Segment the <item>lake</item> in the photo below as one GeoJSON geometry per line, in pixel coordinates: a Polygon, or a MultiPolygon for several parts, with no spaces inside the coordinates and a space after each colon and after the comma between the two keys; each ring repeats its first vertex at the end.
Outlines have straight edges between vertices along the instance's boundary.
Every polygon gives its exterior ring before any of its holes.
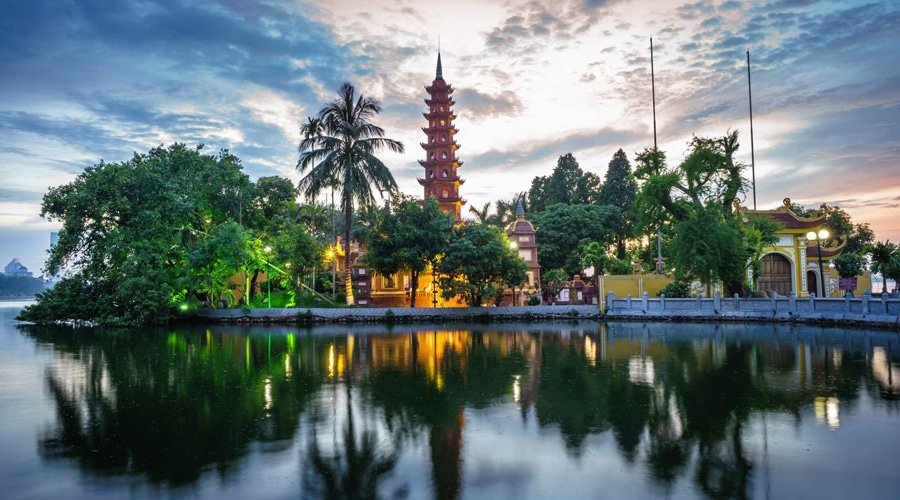
{"type": "Polygon", "coordinates": [[[13,321],[19,305],[0,303],[0,496],[7,498],[330,498],[707,498],[896,498],[900,487],[900,346],[898,333],[787,325],[595,323],[591,322],[424,326],[325,326],[308,329],[211,325],[112,331],[71,331],[25,327],[13,321]]]}

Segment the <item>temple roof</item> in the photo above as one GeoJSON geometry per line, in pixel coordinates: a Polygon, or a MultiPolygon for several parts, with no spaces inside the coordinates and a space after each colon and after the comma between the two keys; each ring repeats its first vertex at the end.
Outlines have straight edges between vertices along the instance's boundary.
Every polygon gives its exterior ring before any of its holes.
{"type": "Polygon", "coordinates": [[[751,210],[741,207],[737,209],[753,214],[764,216],[781,223],[785,229],[807,229],[822,226],[826,220],[825,209],[819,211],[816,215],[809,217],[803,217],[798,215],[791,210],[791,199],[785,198],[782,206],[772,210],[751,210]]]}

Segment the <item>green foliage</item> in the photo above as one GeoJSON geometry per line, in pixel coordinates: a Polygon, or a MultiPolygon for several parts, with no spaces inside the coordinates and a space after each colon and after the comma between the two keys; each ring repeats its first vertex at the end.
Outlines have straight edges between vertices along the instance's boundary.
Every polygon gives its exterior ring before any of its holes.
{"type": "Polygon", "coordinates": [[[540,304],[540,298],[537,296],[529,296],[526,302],[528,306],[535,306],[540,304]]]}
{"type": "Polygon", "coordinates": [[[21,297],[25,296],[30,297],[45,290],[45,284],[40,278],[21,276],[8,276],[0,273],[0,297],[21,297]]]}
{"type": "Polygon", "coordinates": [[[618,208],[604,205],[579,205],[556,204],[532,216],[532,221],[538,231],[536,235],[539,248],[539,257],[542,267],[546,269],[563,268],[569,275],[582,274],[581,260],[576,250],[583,243],[595,242],[604,247],[613,241],[622,221],[621,214],[618,208]]]}
{"type": "Polygon", "coordinates": [[[871,258],[871,262],[870,269],[872,273],[880,273],[884,279],[892,279],[896,281],[900,281],[900,247],[888,241],[868,245],[867,250],[871,258]]]}
{"type": "Polygon", "coordinates": [[[461,295],[471,307],[479,307],[486,301],[494,300],[500,297],[505,287],[521,287],[526,281],[527,265],[510,246],[506,235],[498,229],[487,225],[465,225],[456,229],[443,257],[437,266],[442,294],[446,298],[461,295]]]}
{"type": "Polygon", "coordinates": [[[700,211],[694,216],[678,223],[674,231],[675,235],[671,242],[671,264],[676,268],[676,276],[685,278],[696,275],[704,285],[711,285],[716,279],[720,279],[727,284],[732,283],[742,283],[746,264],[750,254],[743,243],[740,231],[734,219],[727,219],[718,210],[710,209],[700,211]]]}
{"type": "Polygon", "coordinates": [[[551,295],[551,300],[554,300],[565,283],[568,281],[569,275],[564,269],[556,268],[557,269],[552,269],[542,274],[542,287],[545,292],[551,295]]]}
{"type": "MultiPolygon", "coordinates": [[[[753,276],[759,276],[761,272],[761,265],[764,249],[776,243],[778,239],[776,233],[782,226],[778,223],[767,217],[755,215],[746,215],[746,221],[740,227],[746,249],[749,255],[750,265],[753,276]]],[[[755,282],[753,286],[755,289],[755,282]]]]}
{"type": "Polygon", "coordinates": [[[853,223],[849,213],[837,206],[831,207],[824,205],[819,208],[807,208],[793,202],[790,208],[796,214],[803,217],[820,217],[824,209],[825,213],[825,225],[831,234],[828,239],[822,242],[823,247],[833,247],[847,242],[842,251],[853,253],[863,253],[867,247],[873,244],[875,240],[875,235],[868,223],[858,224],[853,223]]]}
{"type": "Polygon", "coordinates": [[[396,197],[391,211],[380,211],[376,224],[369,232],[368,240],[368,250],[364,257],[364,263],[382,275],[392,275],[400,271],[411,272],[410,292],[412,308],[415,304],[419,276],[429,265],[433,265],[440,254],[445,251],[453,230],[454,218],[441,210],[435,197],[430,197],[423,202],[412,198],[396,197]]]}
{"type": "Polygon", "coordinates": [[[373,188],[381,193],[395,194],[397,185],[389,169],[375,154],[385,149],[401,154],[405,149],[400,142],[384,137],[384,130],[372,121],[383,110],[376,99],[362,95],[357,96],[354,86],[345,82],[339,91],[339,95],[320,110],[318,116],[319,123],[308,122],[304,129],[304,138],[299,147],[300,153],[297,168],[304,175],[297,187],[307,198],[314,198],[327,189],[337,186],[344,215],[344,260],[346,297],[348,305],[354,303],[352,285],[349,248],[354,205],[374,205],[373,188]]]}
{"type": "Polygon", "coordinates": [[[865,258],[857,253],[844,252],[834,260],[835,268],[841,278],[850,278],[860,276],[864,272],[866,264],[865,258]]]}
{"type": "Polygon", "coordinates": [[[630,262],[625,259],[620,259],[613,255],[609,255],[604,247],[597,242],[582,242],[579,246],[578,252],[582,268],[594,267],[596,275],[610,274],[613,275],[624,275],[631,274],[632,270],[630,262]]]}
{"type": "Polygon", "coordinates": [[[534,212],[540,212],[555,204],[582,204],[595,203],[599,195],[601,182],[599,178],[593,173],[585,173],[580,167],[573,154],[569,153],[559,157],[557,165],[550,176],[535,177],[528,193],[528,202],[530,210],[534,212]]]}
{"type": "Polygon", "coordinates": [[[616,234],[617,256],[620,260],[625,258],[625,239],[631,236],[635,217],[634,208],[634,201],[637,195],[637,184],[631,173],[631,166],[624,151],[619,148],[609,163],[603,184],[598,197],[598,203],[618,207],[623,217],[623,223],[616,234]]]}
{"type": "Polygon", "coordinates": [[[677,280],[668,284],[656,294],[659,296],[664,295],[668,298],[688,298],[690,294],[691,285],[689,281],[685,280],[677,280]]]}
{"type": "Polygon", "coordinates": [[[614,256],[609,256],[605,263],[605,274],[612,275],[628,275],[633,273],[632,265],[628,259],[620,259],[614,256]]]}

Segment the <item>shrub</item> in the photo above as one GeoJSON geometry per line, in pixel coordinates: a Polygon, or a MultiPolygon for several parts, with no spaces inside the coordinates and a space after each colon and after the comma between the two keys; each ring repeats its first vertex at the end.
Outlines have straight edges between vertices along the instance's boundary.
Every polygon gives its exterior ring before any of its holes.
{"type": "Polygon", "coordinates": [[[530,296],[527,300],[527,305],[531,306],[535,306],[540,304],[540,298],[537,296],[530,296]]]}
{"type": "Polygon", "coordinates": [[[865,268],[866,261],[861,255],[854,253],[843,253],[833,261],[836,269],[841,278],[851,278],[856,277],[862,274],[865,268]]]}
{"type": "Polygon", "coordinates": [[[690,282],[679,280],[668,284],[663,289],[658,292],[657,296],[664,294],[668,298],[688,298],[690,295],[690,282]]]}

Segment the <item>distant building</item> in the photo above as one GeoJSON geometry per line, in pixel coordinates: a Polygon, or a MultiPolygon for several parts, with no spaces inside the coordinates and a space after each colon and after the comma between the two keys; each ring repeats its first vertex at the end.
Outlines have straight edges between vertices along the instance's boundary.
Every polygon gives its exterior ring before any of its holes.
{"type": "Polygon", "coordinates": [[[4,273],[8,276],[15,277],[33,277],[33,273],[28,270],[19,260],[18,258],[14,258],[10,263],[6,265],[4,269],[4,273]]]}

